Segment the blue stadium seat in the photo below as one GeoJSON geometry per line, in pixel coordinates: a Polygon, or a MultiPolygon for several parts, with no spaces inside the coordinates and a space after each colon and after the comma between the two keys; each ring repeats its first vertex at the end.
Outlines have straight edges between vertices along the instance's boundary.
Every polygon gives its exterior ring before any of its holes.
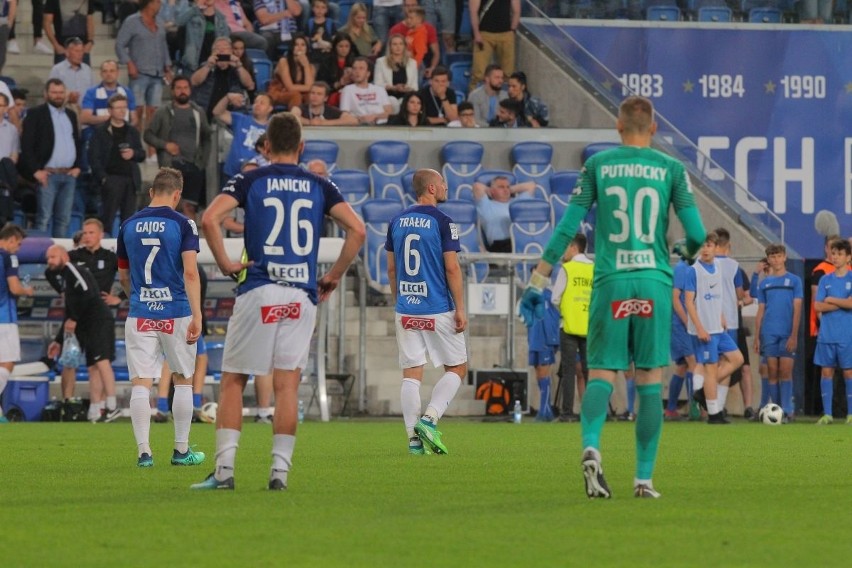
{"type": "MultiPolygon", "coordinates": [[[[357,0],[339,0],[337,1],[339,13],[338,14],[337,25],[338,29],[346,24],[348,20],[349,13],[353,5],[357,0]]],[[[370,54],[361,54],[367,56],[370,54]]]]}
{"type": "Polygon", "coordinates": [[[570,196],[558,193],[552,193],[549,200],[552,212],[552,223],[554,227],[561,219],[570,201],[570,196]]]}
{"type": "Polygon", "coordinates": [[[450,86],[454,91],[463,93],[467,96],[469,84],[471,77],[471,71],[472,63],[465,61],[457,61],[448,66],[450,74],[450,86]]]}
{"type": "Polygon", "coordinates": [[[358,215],[363,216],[361,208],[371,197],[369,176],[364,172],[360,170],[350,169],[341,169],[335,171],[331,176],[331,180],[337,185],[346,200],[353,208],[358,215]]]}
{"type": "Polygon", "coordinates": [[[550,179],[551,195],[557,194],[562,196],[567,201],[576,186],[580,173],[578,170],[565,170],[554,172],[550,179]]]}
{"type": "Polygon", "coordinates": [[[221,380],[222,370],[222,362],[224,350],[224,343],[219,342],[215,343],[209,342],[207,346],[208,363],[207,364],[207,375],[212,376],[214,380],[219,381],[221,380]]]}
{"type": "Polygon", "coordinates": [[[368,151],[368,160],[370,164],[368,171],[371,180],[373,196],[378,199],[397,199],[401,204],[405,203],[402,181],[402,176],[410,170],[408,163],[410,148],[406,142],[396,141],[379,141],[370,145],[368,151]]]}
{"type": "Polygon", "coordinates": [[[445,144],[441,149],[442,173],[448,185],[451,196],[455,199],[465,199],[473,202],[472,185],[476,178],[482,171],[482,159],[484,152],[483,145],[477,142],[461,141],[453,141],[445,144]]]}
{"type": "Polygon", "coordinates": [[[536,191],[533,195],[538,198],[547,200],[551,190],[550,179],[553,173],[553,168],[551,164],[553,153],[553,148],[549,143],[535,142],[521,142],[513,146],[510,155],[514,165],[512,172],[518,182],[533,181],[536,185],[536,191]]]}
{"type": "Polygon", "coordinates": [[[778,8],[772,7],[759,7],[753,8],[748,12],[748,21],[751,23],[781,23],[782,19],[782,13],[778,8]]]}
{"type": "Polygon", "coordinates": [[[681,16],[679,7],[673,5],[667,6],[659,5],[661,6],[651,6],[646,9],[646,20],[653,21],[679,21],[681,16]]]}
{"type": "Polygon", "coordinates": [[[306,140],[303,151],[300,157],[300,164],[305,165],[310,161],[314,159],[319,159],[325,162],[329,173],[333,173],[337,165],[336,163],[339,152],[339,146],[336,142],[327,140],[306,140]]]}
{"type": "Polygon", "coordinates": [[[732,20],[733,14],[731,9],[727,7],[717,6],[704,6],[698,9],[698,21],[705,22],[731,22],[732,20]]]}
{"type": "Polygon", "coordinates": [[[586,160],[593,155],[599,152],[620,146],[620,143],[610,142],[601,142],[597,143],[592,143],[585,146],[582,152],[582,161],[585,163],[586,160]]]}
{"type": "Polygon", "coordinates": [[[417,201],[416,195],[413,186],[414,171],[410,171],[402,176],[403,196],[404,200],[403,205],[407,207],[413,204],[417,201]]]}
{"type": "Polygon", "coordinates": [[[366,242],[363,250],[364,262],[370,287],[385,293],[389,293],[389,282],[387,274],[387,256],[384,248],[387,237],[388,226],[391,219],[403,210],[401,203],[395,199],[374,199],[369,201],[361,207],[366,228],[366,242]]]}
{"type": "MultiPolygon", "coordinates": [[[[477,253],[483,251],[479,237],[478,218],[475,204],[465,200],[449,200],[439,205],[439,209],[445,213],[451,218],[458,228],[460,245],[463,252],[470,252],[477,253]]],[[[488,275],[488,264],[483,262],[469,264],[468,269],[469,280],[475,282],[484,282],[488,275]]]]}
{"type": "Polygon", "coordinates": [[[258,93],[265,93],[268,89],[272,77],[273,65],[271,61],[267,59],[262,60],[256,60],[252,62],[254,67],[256,88],[258,93]]]}
{"type": "Polygon", "coordinates": [[[465,63],[472,63],[472,54],[469,52],[453,52],[449,53],[443,53],[442,56],[444,60],[444,65],[448,67],[454,63],[460,62],[465,63]]]}
{"type": "MultiPolygon", "coordinates": [[[[117,340],[115,346],[115,358],[112,363],[112,365],[116,380],[130,380],[130,374],[126,357],[126,345],[124,340],[117,340]]],[[[85,367],[81,367],[81,371],[86,371],[85,367]]]]}
{"type": "MultiPolygon", "coordinates": [[[[551,221],[552,213],[549,202],[533,199],[519,199],[510,202],[509,209],[511,221],[510,230],[510,236],[512,244],[512,252],[519,253],[541,255],[552,234],[553,228],[551,221]]],[[[535,268],[537,261],[526,263],[519,263],[516,267],[516,276],[519,281],[525,283],[529,280],[530,272],[535,268]]]]}

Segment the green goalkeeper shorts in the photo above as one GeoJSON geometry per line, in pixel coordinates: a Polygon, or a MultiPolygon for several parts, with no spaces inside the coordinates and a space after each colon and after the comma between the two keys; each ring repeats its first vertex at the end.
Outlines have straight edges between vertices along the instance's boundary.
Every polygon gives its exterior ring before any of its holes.
{"type": "Polygon", "coordinates": [[[639,278],[609,280],[594,287],[589,310],[588,353],[588,367],[592,369],[613,370],[627,370],[632,359],[637,369],[648,369],[667,366],[669,361],[672,303],[672,286],[655,279],[639,278]]]}

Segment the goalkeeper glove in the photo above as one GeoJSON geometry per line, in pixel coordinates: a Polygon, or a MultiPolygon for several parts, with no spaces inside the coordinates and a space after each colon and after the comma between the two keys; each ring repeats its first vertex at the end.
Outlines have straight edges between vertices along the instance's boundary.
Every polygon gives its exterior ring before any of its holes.
{"type": "Polygon", "coordinates": [[[683,238],[678,240],[674,243],[672,248],[672,252],[690,265],[694,263],[696,257],[689,255],[688,248],[686,243],[686,239],[683,238]]]}
{"type": "Polygon", "coordinates": [[[545,301],[542,295],[543,290],[549,283],[549,279],[545,276],[534,270],[533,270],[528,284],[522,295],[519,311],[522,318],[526,326],[530,327],[536,320],[544,318],[545,301]]]}

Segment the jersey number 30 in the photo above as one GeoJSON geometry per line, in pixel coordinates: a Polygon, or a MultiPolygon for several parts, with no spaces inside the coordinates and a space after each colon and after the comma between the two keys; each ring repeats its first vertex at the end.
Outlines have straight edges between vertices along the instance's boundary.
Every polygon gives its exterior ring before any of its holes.
{"type": "Polygon", "coordinates": [[[658,193],[653,188],[647,187],[640,188],[635,192],[632,210],[632,219],[630,219],[627,190],[620,186],[612,186],[605,189],[605,195],[610,196],[615,196],[618,202],[617,207],[613,209],[612,214],[621,229],[617,232],[613,231],[609,236],[610,241],[616,243],[626,242],[630,236],[630,230],[632,226],[634,238],[645,244],[652,244],[655,240],[655,231],[659,215],[660,206],[658,193]]]}

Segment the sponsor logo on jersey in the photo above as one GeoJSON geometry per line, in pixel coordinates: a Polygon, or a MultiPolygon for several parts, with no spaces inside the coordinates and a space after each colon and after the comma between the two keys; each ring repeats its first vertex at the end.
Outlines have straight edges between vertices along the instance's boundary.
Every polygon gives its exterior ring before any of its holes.
{"type": "Polygon", "coordinates": [[[616,269],[632,269],[655,268],[656,264],[653,250],[649,249],[635,251],[619,249],[616,252],[616,269]]]}
{"type": "Polygon", "coordinates": [[[141,302],[172,302],[172,297],[169,287],[159,288],[152,288],[142,287],[140,289],[139,298],[141,302]]]}
{"type": "Polygon", "coordinates": [[[284,264],[269,262],[267,265],[267,271],[270,278],[276,281],[281,280],[289,282],[304,283],[309,283],[309,272],[308,263],[292,264],[284,264]]]}
{"type": "Polygon", "coordinates": [[[171,335],[174,331],[174,319],[158,319],[138,318],[136,321],[136,327],[138,332],[158,332],[171,335]]]}
{"type": "Polygon", "coordinates": [[[435,318],[428,318],[408,316],[401,316],[401,323],[404,330],[431,331],[435,331],[436,329],[435,318]]]}
{"type": "Polygon", "coordinates": [[[426,282],[416,282],[400,281],[399,286],[399,291],[400,295],[411,296],[428,296],[428,288],[426,282]]]}
{"type": "Polygon", "coordinates": [[[20,267],[19,266],[19,261],[16,255],[10,255],[10,261],[11,267],[16,268],[20,267]]]}
{"type": "Polygon", "coordinates": [[[277,323],[281,321],[289,319],[296,320],[300,319],[301,311],[301,303],[293,302],[294,303],[269,306],[261,306],[262,324],[277,323]]]}
{"type": "Polygon", "coordinates": [[[459,240],[459,229],[457,224],[455,223],[451,223],[449,224],[450,230],[450,236],[452,240],[459,240]]]}
{"type": "Polygon", "coordinates": [[[625,300],[615,301],[611,303],[611,307],[613,319],[623,319],[634,315],[643,318],[651,318],[654,312],[654,304],[652,300],[638,299],[629,299],[625,300]]]}

